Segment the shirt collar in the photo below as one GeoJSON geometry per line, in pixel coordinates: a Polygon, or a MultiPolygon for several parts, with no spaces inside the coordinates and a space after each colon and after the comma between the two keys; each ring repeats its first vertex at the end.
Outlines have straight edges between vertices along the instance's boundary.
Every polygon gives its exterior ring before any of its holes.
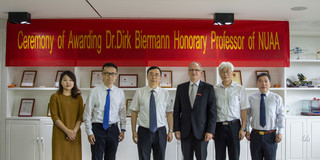
{"type": "Polygon", "coordinates": [[[159,85],[157,88],[153,89],[149,86],[147,86],[148,91],[152,92],[150,91],[153,90],[154,90],[157,94],[160,88],[159,85]]]}
{"type": "MultiPolygon", "coordinates": [[[[200,80],[199,80],[195,83],[198,87],[200,83],[200,80]]],[[[191,80],[189,84],[191,87],[192,85],[193,84],[194,84],[191,80]]]]}
{"type": "MultiPolygon", "coordinates": [[[[269,89],[265,94],[266,96],[267,98],[270,93],[269,89]]],[[[260,96],[262,94],[259,90],[258,92],[260,96]]]]}
{"type": "MultiPolygon", "coordinates": [[[[229,87],[235,87],[236,86],[236,82],[232,81],[229,87]]],[[[221,81],[221,83],[217,85],[220,87],[225,88],[225,87],[222,83],[221,81]]]]}
{"type": "Polygon", "coordinates": [[[104,90],[106,90],[110,89],[111,91],[115,89],[114,88],[115,86],[113,84],[111,88],[109,88],[106,86],[105,86],[104,82],[102,85],[104,90]]]}

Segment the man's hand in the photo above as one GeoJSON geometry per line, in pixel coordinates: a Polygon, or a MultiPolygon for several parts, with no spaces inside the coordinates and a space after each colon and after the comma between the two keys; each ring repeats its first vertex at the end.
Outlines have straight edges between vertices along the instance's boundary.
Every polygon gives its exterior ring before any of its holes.
{"type": "Polygon", "coordinates": [[[206,132],[204,140],[205,141],[207,142],[214,138],[214,135],[212,133],[206,132]]]}
{"type": "Polygon", "coordinates": [[[168,132],[167,137],[167,142],[171,142],[173,138],[173,133],[172,132],[168,132]]]}
{"type": "Polygon", "coordinates": [[[133,132],[132,134],[133,136],[132,137],[135,144],[136,142],[136,145],[138,141],[138,137],[137,132],[133,132]]]}
{"type": "Polygon", "coordinates": [[[245,132],[242,130],[240,130],[239,133],[239,139],[240,141],[244,139],[243,138],[245,137],[245,132]]]}
{"type": "Polygon", "coordinates": [[[250,141],[250,132],[246,132],[246,136],[245,134],[247,140],[250,141]]]}
{"type": "Polygon", "coordinates": [[[119,140],[118,141],[120,142],[124,140],[125,135],[124,131],[121,131],[119,137],[118,136],[119,140]]]}
{"type": "Polygon", "coordinates": [[[179,140],[181,139],[180,135],[180,131],[176,131],[175,134],[176,139],[179,140]]]}
{"type": "Polygon", "coordinates": [[[95,138],[94,134],[92,134],[88,136],[89,143],[92,145],[96,144],[95,143],[95,138]]]}
{"type": "Polygon", "coordinates": [[[276,140],[274,140],[278,143],[280,143],[282,139],[282,134],[280,133],[279,132],[276,136],[276,140]]]}

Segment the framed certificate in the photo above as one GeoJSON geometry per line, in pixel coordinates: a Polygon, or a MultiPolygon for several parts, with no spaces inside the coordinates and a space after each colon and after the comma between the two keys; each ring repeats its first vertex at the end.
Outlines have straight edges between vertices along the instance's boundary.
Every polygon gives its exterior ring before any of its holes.
{"type": "Polygon", "coordinates": [[[204,70],[203,70],[201,74],[200,80],[204,82],[206,82],[206,74],[204,70]]]}
{"type": "Polygon", "coordinates": [[[233,81],[241,85],[242,85],[242,81],[241,72],[240,70],[234,70],[232,76],[232,81],[233,81]]]}
{"type": "Polygon", "coordinates": [[[37,75],[37,71],[25,70],[24,72],[23,70],[23,75],[21,80],[20,87],[34,87],[35,83],[36,75],[37,75]]]}
{"type": "Polygon", "coordinates": [[[47,117],[51,117],[50,108],[50,103],[48,103],[47,113],[47,117]]]}
{"type": "Polygon", "coordinates": [[[262,73],[265,73],[269,75],[269,71],[267,70],[259,70],[255,71],[256,74],[256,79],[258,75],[262,73]]]}
{"type": "Polygon", "coordinates": [[[59,88],[59,82],[61,75],[64,71],[57,71],[55,81],[55,86],[53,87],[59,88]]]}
{"type": "Polygon", "coordinates": [[[131,117],[131,109],[129,108],[132,101],[132,99],[127,99],[126,104],[126,115],[127,117],[131,117]]]}
{"type": "Polygon", "coordinates": [[[35,99],[21,99],[21,100],[18,116],[21,117],[32,117],[34,107],[35,99]]]}
{"type": "Polygon", "coordinates": [[[137,88],[138,86],[138,75],[136,74],[119,74],[119,86],[117,87],[122,88],[137,88]]]}
{"type": "Polygon", "coordinates": [[[90,89],[91,88],[93,88],[103,83],[102,71],[100,70],[92,70],[91,73],[90,89]]]}
{"type": "Polygon", "coordinates": [[[166,70],[162,71],[162,77],[160,83],[160,87],[165,88],[172,88],[172,71],[164,71],[166,70]]]}

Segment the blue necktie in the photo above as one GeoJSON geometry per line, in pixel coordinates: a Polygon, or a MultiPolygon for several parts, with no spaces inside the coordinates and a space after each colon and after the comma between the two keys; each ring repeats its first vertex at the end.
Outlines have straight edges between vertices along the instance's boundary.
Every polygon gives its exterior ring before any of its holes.
{"type": "Polygon", "coordinates": [[[108,129],[109,125],[109,120],[110,104],[110,89],[107,89],[108,92],[106,98],[105,108],[104,113],[103,123],[103,127],[106,131],[108,129]]]}
{"type": "Polygon", "coordinates": [[[260,124],[263,128],[266,124],[266,118],[265,103],[265,96],[266,96],[265,94],[261,94],[260,109],[260,124]]]}
{"type": "Polygon", "coordinates": [[[150,105],[149,120],[150,120],[149,125],[150,131],[154,133],[157,129],[157,121],[156,106],[154,94],[154,90],[151,91],[150,101],[150,105]]]}

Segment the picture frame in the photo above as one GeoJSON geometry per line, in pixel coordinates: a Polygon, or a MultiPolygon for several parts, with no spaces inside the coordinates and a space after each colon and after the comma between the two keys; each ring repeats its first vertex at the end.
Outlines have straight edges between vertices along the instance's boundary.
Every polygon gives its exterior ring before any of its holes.
{"type": "Polygon", "coordinates": [[[34,105],[35,103],[35,99],[21,99],[21,100],[18,116],[21,117],[32,117],[33,113],[34,105]]]}
{"type": "Polygon", "coordinates": [[[200,80],[204,82],[206,82],[206,74],[204,70],[203,70],[201,74],[200,80]]]}
{"type": "Polygon", "coordinates": [[[64,71],[60,70],[58,70],[56,74],[55,82],[54,86],[55,88],[59,88],[59,82],[61,75],[64,71]]]}
{"type": "Polygon", "coordinates": [[[131,109],[129,108],[132,101],[132,99],[127,99],[126,104],[126,117],[131,117],[131,109]]]}
{"type": "Polygon", "coordinates": [[[241,85],[242,85],[242,80],[241,71],[239,70],[234,70],[232,74],[232,81],[237,83],[241,85]]]}
{"type": "Polygon", "coordinates": [[[47,113],[47,117],[51,117],[50,108],[50,103],[48,103],[47,113]]]}
{"type": "Polygon", "coordinates": [[[24,70],[23,73],[21,80],[20,87],[34,87],[35,85],[35,83],[37,72],[36,70],[24,70]]]}
{"type": "Polygon", "coordinates": [[[137,88],[138,86],[138,74],[119,74],[119,80],[118,87],[121,88],[137,88]]]}
{"type": "Polygon", "coordinates": [[[269,76],[269,71],[267,70],[257,70],[255,71],[256,75],[256,79],[258,75],[262,73],[267,73],[269,76]]]}
{"type": "Polygon", "coordinates": [[[92,70],[91,73],[90,88],[93,88],[103,83],[103,79],[102,72],[101,70],[92,70]]]}
{"type": "Polygon", "coordinates": [[[172,71],[168,70],[164,70],[163,69],[160,83],[160,87],[165,88],[172,88],[173,86],[172,75],[172,71]]]}

